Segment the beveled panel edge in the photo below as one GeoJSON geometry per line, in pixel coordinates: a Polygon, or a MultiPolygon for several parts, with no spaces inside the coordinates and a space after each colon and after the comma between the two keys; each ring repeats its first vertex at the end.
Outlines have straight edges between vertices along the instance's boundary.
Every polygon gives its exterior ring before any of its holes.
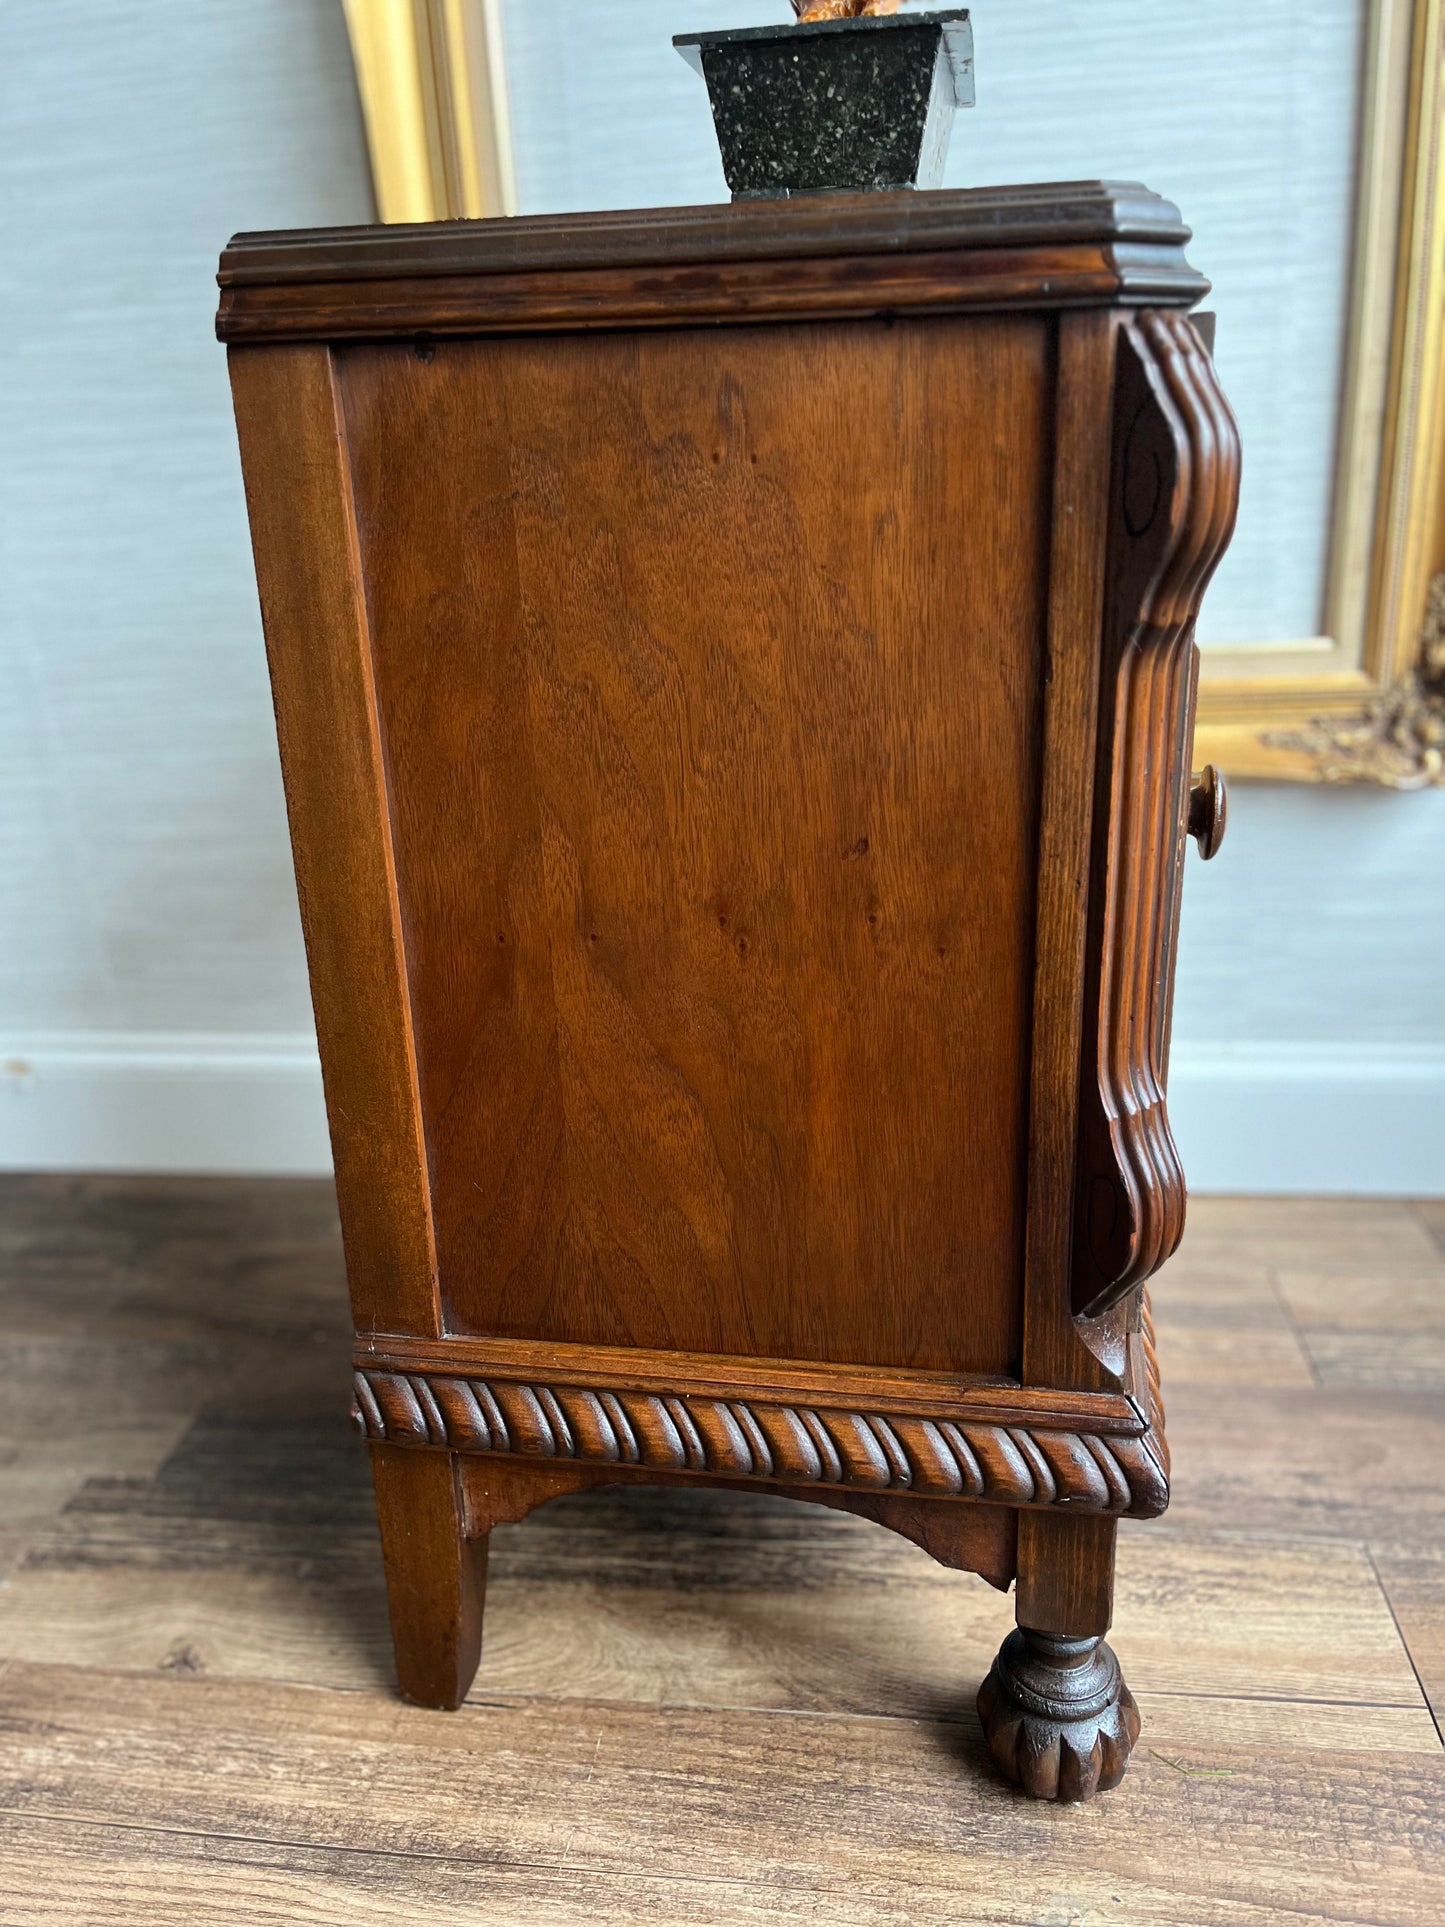
{"type": "Polygon", "coordinates": [[[1126,1362],[1123,1333],[1082,1332],[1071,1314],[1071,1264],[1081,1068],[1079,1040],[1084,1009],[1099,695],[1104,631],[1117,333],[1123,318],[1115,311],[1063,315],[1056,324],[1053,473],[1049,546],[1048,671],[1044,679],[1039,751],[1025,1252],[1021,1377],[1029,1386],[1072,1386],[1091,1391],[1118,1390],[1126,1362]]]}
{"type": "Polygon", "coordinates": [[[1080,242],[1139,242],[1181,250],[1192,235],[1175,206],[1139,183],[1086,181],[921,192],[828,194],[663,208],[610,210],[491,219],[237,233],[221,255],[218,282],[227,287],[448,275],[484,275],[524,270],[659,265],[847,253],[853,254],[1080,242]]]}
{"type": "Polygon", "coordinates": [[[345,427],[331,354],[324,345],[283,344],[228,361],[322,1071],[353,1314],[357,1325],[398,1324],[429,1334],[442,1329],[429,1176],[371,654],[371,637],[345,427]]]}
{"type": "Polygon", "coordinates": [[[1133,1517],[1155,1517],[1168,1506],[1168,1481],[1150,1436],[1072,1427],[1059,1415],[1000,1424],[984,1414],[948,1418],[775,1402],[754,1395],[729,1398],[478,1376],[455,1365],[451,1371],[398,1369],[368,1356],[354,1374],[353,1421],[366,1442],[509,1458],[641,1468],[663,1477],[691,1476],[776,1485],[829,1487],[1133,1517]]]}

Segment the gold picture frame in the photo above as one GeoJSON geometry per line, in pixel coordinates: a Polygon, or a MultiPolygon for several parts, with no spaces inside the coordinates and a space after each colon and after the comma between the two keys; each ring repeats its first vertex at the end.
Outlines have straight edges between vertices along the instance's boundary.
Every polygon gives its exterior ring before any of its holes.
{"type": "Polygon", "coordinates": [[[386,224],[514,214],[516,201],[500,0],[343,0],[365,123],[379,218],[386,224]]]}
{"type": "MultiPolygon", "coordinates": [[[[1196,760],[1215,762],[1233,776],[1333,782],[1374,781],[1405,789],[1445,782],[1445,547],[1440,484],[1445,431],[1441,359],[1445,341],[1445,46],[1445,0],[1371,0],[1364,77],[1347,350],[1334,487],[1324,635],[1208,648],[1202,662],[1196,760]]],[[[388,223],[512,213],[516,206],[500,0],[343,0],[358,73],[380,215],[388,223]]]]}
{"type": "Polygon", "coordinates": [[[1373,781],[1407,789],[1445,780],[1445,592],[1431,587],[1445,566],[1440,493],[1442,445],[1442,306],[1445,302],[1445,204],[1442,193],[1445,57],[1442,0],[1372,0],[1357,177],[1352,293],[1334,494],[1324,636],[1206,650],[1202,665],[1196,761],[1213,761],[1235,776],[1334,782],[1373,781]]]}

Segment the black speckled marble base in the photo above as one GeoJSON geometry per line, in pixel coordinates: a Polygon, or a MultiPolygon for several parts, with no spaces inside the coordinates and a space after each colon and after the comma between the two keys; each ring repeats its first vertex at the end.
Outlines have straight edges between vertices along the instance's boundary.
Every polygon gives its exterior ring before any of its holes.
{"type": "Polygon", "coordinates": [[[706,80],[727,182],[734,199],[832,191],[889,190],[939,185],[956,107],[973,105],[973,41],[968,11],[950,11],[680,35],[672,43],[706,80]]]}

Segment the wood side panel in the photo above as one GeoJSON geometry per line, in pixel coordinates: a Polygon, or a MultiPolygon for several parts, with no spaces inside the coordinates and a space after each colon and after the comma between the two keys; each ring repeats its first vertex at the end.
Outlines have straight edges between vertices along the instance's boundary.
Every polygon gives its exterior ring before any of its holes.
{"type": "Polygon", "coordinates": [[[230,352],[231,376],[326,1093],[355,1322],[360,1331],[398,1328],[426,1336],[440,1331],[428,1189],[372,681],[365,600],[356,547],[347,462],[327,349],[275,347],[230,352]]]}
{"type": "Polygon", "coordinates": [[[1039,715],[1047,574],[1052,328],[1045,318],[1016,318],[437,344],[416,354],[357,347],[337,355],[355,473],[449,1328],[466,1333],[952,1371],[1005,1372],[1018,1364],[1039,715]]]}

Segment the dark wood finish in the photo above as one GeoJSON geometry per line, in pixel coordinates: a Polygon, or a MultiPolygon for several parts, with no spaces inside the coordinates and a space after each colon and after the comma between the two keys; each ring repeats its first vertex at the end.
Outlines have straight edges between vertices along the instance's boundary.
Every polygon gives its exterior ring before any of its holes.
{"type": "Polygon", "coordinates": [[[1167,1120],[1164,1097],[1181,879],[1190,805],[1189,761],[1198,668],[1194,626],[1202,595],[1232,533],[1238,494],[1239,438],[1207,357],[1187,318],[1160,312],[1128,320],[1120,334],[1112,492],[1111,553],[1094,838],[1080,1148],[1075,1188],[1074,1308],[1083,1317],[1098,1317],[1150,1276],[1177,1247],[1183,1228],[1185,1180],[1167,1120]]]}
{"type": "Polygon", "coordinates": [[[222,257],[219,333],[226,341],[376,339],[396,336],[552,332],[926,312],[1193,304],[1209,287],[1183,258],[1188,232],[1173,206],[1133,184],[1084,184],[939,192],[909,196],[832,194],[764,203],[398,228],[237,236],[222,257]]]}
{"type": "Polygon", "coordinates": [[[1020,1626],[1005,1642],[979,1693],[978,1709],[992,1755],[1001,1772],[1035,1798],[1078,1802],[1121,1782],[1140,1727],[1138,1710],[1110,1647],[1100,1638],[1063,1636],[1020,1626]]]}
{"type": "Polygon", "coordinates": [[[1092,1393],[1019,1385],[1002,1376],[937,1373],[742,1356],[691,1354],[642,1348],[449,1335],[436,1341],[400,1334],[370,1333],[357,1337],[356,1369],[446,1374],[545,1382],[604,1390],[724,1398],[735,1395],[776,1403],[807,1403],[936,1418],[1019,1424],[1091,1426],[1105,1433],[1143,1435],[1150,1427],[1145,1398],[1133,1384],[1126,1392],[1092,1393]]]}
{"type": "Polygon", "coordinates": [[[1085,245],[1153,247],[1180,280],[1176,298],[1190,306],[1209,286],[1183,257],[1191,233],[1174,206],[1139,183],[1087,182],[1001,186],[902,196],[870,192],[642,210],[635,209],[478,221],[238,234],[222,254],[218,279],[223,290],[385,279],[403,280],[608,267],[707,266],[739,260],[833,257],[840,253],[900,255],[941,250],[1085,245]]]}
{"type": "Polygon", "coordinates": [[[1017,1414],[1011,1425],[802,1405],[779,1405],[739,1396],[717,1399],[469,1376],[454,1364],[444,1374],[366,1369],[356,1373],[357,1433],[374,1441],[463,1452],[502,1453],[765,1481],[900,1491],[1023,1506],[1043,1506],[1153,1517],[1165,1510],[1169,1488],[1147,1436],[1096,1433],[1017,1414]]]}
{"type": "Polygon", "coordinates": [[[1103,1635],[1112,1624],[1116,1519],[1082,1512],[1029,1512],[1020,1515],[1016,1615],[1020,1626],[1057,1633],[1103,1635]]]}
{"type": "Polygon", "coordinates": [[[238,241],[224,259],[221,327],[231,348],[356,1308],[356,1422],[377,1455],[389,1584],[405,1691],[453,1706],[476,1659],[480,1545],[494,1523],[591,1485],[652,1480],[755,1486],[861,1513],[1001,1585],[1018,1574],[1020,1624],[987,1716],[1009,1760],[1051,1668],[1064,1742],[1028,1740],[1030,1791],[1081,1797],[1122,1771],[1127,1700],[1106,1647],[1117,1518],[1164,1509],[1168,1463],[1142,1282],[1178,1239],[1184,1193],[1162,1103],[1193,722],[1193,614],[1232,523],[1238,448],[1207,357],[1178,305],[1201,293],[1168,204],[1098,184],[238,241]]]}
{"type": "Polygon", "coordinates": [[[1017,1574],[1018,1513],[1009,1507],[975,1502],[939,1505],[934,1498],[893,1493],[880,1494],[779,1485],[774,1490],[789,1500],[825,1505],[877,1523],[919,1546],[941,1565],[978,1575],[997,1590],[1007,1592],[1017,1574]]]}
{"type": "Polygon", "coordinates": [[[1163,1511],[1169,1490],[1148,1386],[1138,1396],[1066,1393],[804,1365],[783,1366],[582,1346],[450,1339],[429,1344],[374,1337],[358,1350],[355,1385],[357,1431],[371,1441],[762,1481],[865,1488],[1144,1517],[1163,1511]]]}

